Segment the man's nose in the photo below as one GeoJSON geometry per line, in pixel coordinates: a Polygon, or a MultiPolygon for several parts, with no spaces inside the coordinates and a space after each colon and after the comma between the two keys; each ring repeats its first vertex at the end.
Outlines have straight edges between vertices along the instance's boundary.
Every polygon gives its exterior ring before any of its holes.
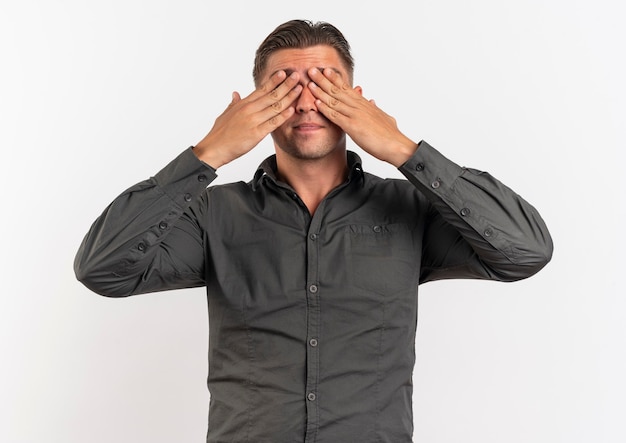
{"type": "Polygon", "coordinates": [[[317,108],[315,104],[316,99],[311,92],[307,85],[303,85],[303,89],[295,104],[295,108],[298,113],[305,113],[311,111],[317,112],[317,108]]]}

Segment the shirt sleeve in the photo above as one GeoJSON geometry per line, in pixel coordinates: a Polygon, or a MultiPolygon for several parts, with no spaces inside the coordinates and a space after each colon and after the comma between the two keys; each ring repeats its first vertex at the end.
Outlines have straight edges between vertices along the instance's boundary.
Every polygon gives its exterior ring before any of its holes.
{"type": "Polygon", "coordinates": [[[200,286],[204,284],[204,258],[203,233],[196,220],[202,208],[199,202],[209,183],[217,177],[214,169],[199,160],[190,147],[154,176],[131,187],[118,196],[95,221],[81,243],[74,262],[74,269],[77,279],[94,292],[105,296],[120,297],[141,293],[200,286]]]}
{"type": "Polygon", "coordinates": [[[538,211],[521,197],[488,173],[469,168],[461,167],[448,159],[423,140],[414,155],[398,169],[421,191],[431,203],[432,210],[425,227],[420,282],[453,278],[474,278],[504,281],[515,281],[534,275],[550,261],[553,249],[551,236],[538,211]]]}

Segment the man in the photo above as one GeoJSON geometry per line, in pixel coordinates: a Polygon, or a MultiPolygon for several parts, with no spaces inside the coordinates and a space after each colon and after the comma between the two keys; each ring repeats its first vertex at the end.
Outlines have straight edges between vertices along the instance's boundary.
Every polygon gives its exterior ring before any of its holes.
{"type": "Polygon", "coordinates": [[[76,277],[95,292],[115,297],[176,288],[206,286],[209,309],[209,387],[211,396],[207,442],[318,442],[411,442],[413,427],[411,399],[418,284],[438,279],[469,278],[515,281],[535,274],[550,260],[553,242],[537,210],[487,173],[459,167],[423,141],[417,144],[401,133],[394,120],[362,95],[361,87],[353,87],[353,64],[349,46],[341,33],[330,24],[291,20],[275,29],[258,48],[254,69],[255,91],[243,99],[237,92],[209,133],[196,146],[185,151],[152,178],[135,185],[116,198],[93,225],[79,249],[75,263],[76,277]],[[251,150],[268,134],[272,135],[276,153],[261,165],[250,182],[208,187],[217,169],[251,150]],[[384,180],[363,171],[358,156],[346,150],[346,134],[366,152],[399,168],[408,180],[384,180]]]}

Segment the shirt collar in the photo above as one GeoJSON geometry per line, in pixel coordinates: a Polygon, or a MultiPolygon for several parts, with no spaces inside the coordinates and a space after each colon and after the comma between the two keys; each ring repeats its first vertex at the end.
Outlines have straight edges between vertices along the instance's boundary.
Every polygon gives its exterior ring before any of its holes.
{"type": "MultiPolygon", "coordinates": [[[[276,183],[278,180],[276,176],[277,167],[276,160],[276,155],[274,154],[266,158],[259,166],[255,173],[252,181],[252,185],[254,189],[261,185],[263,179],[266,177],[276,183]]],[[[363,177],[362,161],[360,157],[355,153],[351,151],[347,151],[347,158],[349,171],[348,182],[363,177]]]]}

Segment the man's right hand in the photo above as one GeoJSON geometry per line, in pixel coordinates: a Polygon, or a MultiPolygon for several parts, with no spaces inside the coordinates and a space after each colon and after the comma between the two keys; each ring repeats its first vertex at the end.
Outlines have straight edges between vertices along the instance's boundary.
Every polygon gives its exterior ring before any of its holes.
{"type": "Polygon", "coordinates": [[[230,162],[252,150],[259,142],[293,115],[296,110],[291,105],[301,93],[303,87],[299,83],[299,77],[297,73],[293,73],[287,78],[285,72],[281,70],[272,75],[269,80],[246,97],[242,99],[236,90],[232,95],[232,101],[223,113],[218,117],[209,133],[192,149],[199,159],[216,169],[230,162]]]}

